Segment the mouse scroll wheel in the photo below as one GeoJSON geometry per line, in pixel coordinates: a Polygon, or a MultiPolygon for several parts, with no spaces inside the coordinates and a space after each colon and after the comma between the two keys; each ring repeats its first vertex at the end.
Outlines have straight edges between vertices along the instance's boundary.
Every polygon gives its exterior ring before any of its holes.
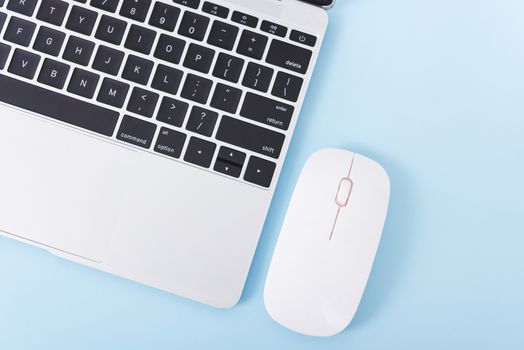
{"type": "Polygon", "coordinates": [[[335,200],[336,204],[340,207],[344,207],[348,204],[351,193],[352,192],[353,184],[352,180],[349,178],[342,178],[340,181],[338,188],[337,193],[335,200]]]}

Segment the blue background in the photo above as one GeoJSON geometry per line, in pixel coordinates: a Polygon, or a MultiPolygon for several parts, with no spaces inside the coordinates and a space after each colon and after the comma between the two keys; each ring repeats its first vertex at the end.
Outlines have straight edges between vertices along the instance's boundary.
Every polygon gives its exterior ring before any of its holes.
{"type": "Polygon", "coordinates": [[[56,258],[43,251],[0,237],[0,349],[341,349],[524,349],[524,200],[524,2],[520,0],[341,0],[330,14],[331,25],[319,63],[240,305],[230,310],[218,310],[56,258]],[[321,340],[295,334],[275,324],[264,311],[262,293],[266,273],[290,196],[303,163],[313,151],[328,146],[348,148],[377,159],[389,171],[393,188],[390,213],[372,274],[360,308],[352,326],[336,337],[321,340]]]}

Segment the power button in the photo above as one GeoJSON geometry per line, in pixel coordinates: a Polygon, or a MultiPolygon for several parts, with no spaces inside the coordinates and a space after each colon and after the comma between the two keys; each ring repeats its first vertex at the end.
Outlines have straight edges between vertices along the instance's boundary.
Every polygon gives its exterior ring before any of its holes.
{"type": "Polygon", "coordinates": [[[316,45],[317,39],[315,36],[302,32],[296,30],[292,30],[290,35],[290,39],[293,41],[309,46],[313,47],[316,45]]]}

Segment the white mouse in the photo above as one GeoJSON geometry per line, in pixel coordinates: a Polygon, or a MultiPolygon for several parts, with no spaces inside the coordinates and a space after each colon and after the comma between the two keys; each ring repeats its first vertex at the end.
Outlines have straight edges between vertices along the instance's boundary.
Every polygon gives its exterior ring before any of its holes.
{"type": "Polygon", "coordinates": [[[295,189],[277,244],[266,281],[264,296],[266,309],[273,319],[285,327],[303,334],[315,336],[330,336],[339,333],[348,326],[355,314],[363,294],[379,243],[384,225],[389,201],[390,187],[388,175],[380,165],[364,156],[340,149],[324,149],[313,154],[305,165],[295,189]]]}

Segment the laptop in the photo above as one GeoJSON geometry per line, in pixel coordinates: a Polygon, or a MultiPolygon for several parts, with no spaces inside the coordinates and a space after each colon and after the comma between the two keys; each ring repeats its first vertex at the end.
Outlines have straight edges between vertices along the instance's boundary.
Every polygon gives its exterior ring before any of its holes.
{"type": "MultiPolygon", "coordinates": [[[[295,0],[0,0],[0,230],[3,235],[47,250],[54,255],[216,307],[227,308],[238,303],[318,55],[328,21],[324,7],[295,0]]],[[[311,1],[321,5],[329,5],[330,1],[311,1]]]]}

